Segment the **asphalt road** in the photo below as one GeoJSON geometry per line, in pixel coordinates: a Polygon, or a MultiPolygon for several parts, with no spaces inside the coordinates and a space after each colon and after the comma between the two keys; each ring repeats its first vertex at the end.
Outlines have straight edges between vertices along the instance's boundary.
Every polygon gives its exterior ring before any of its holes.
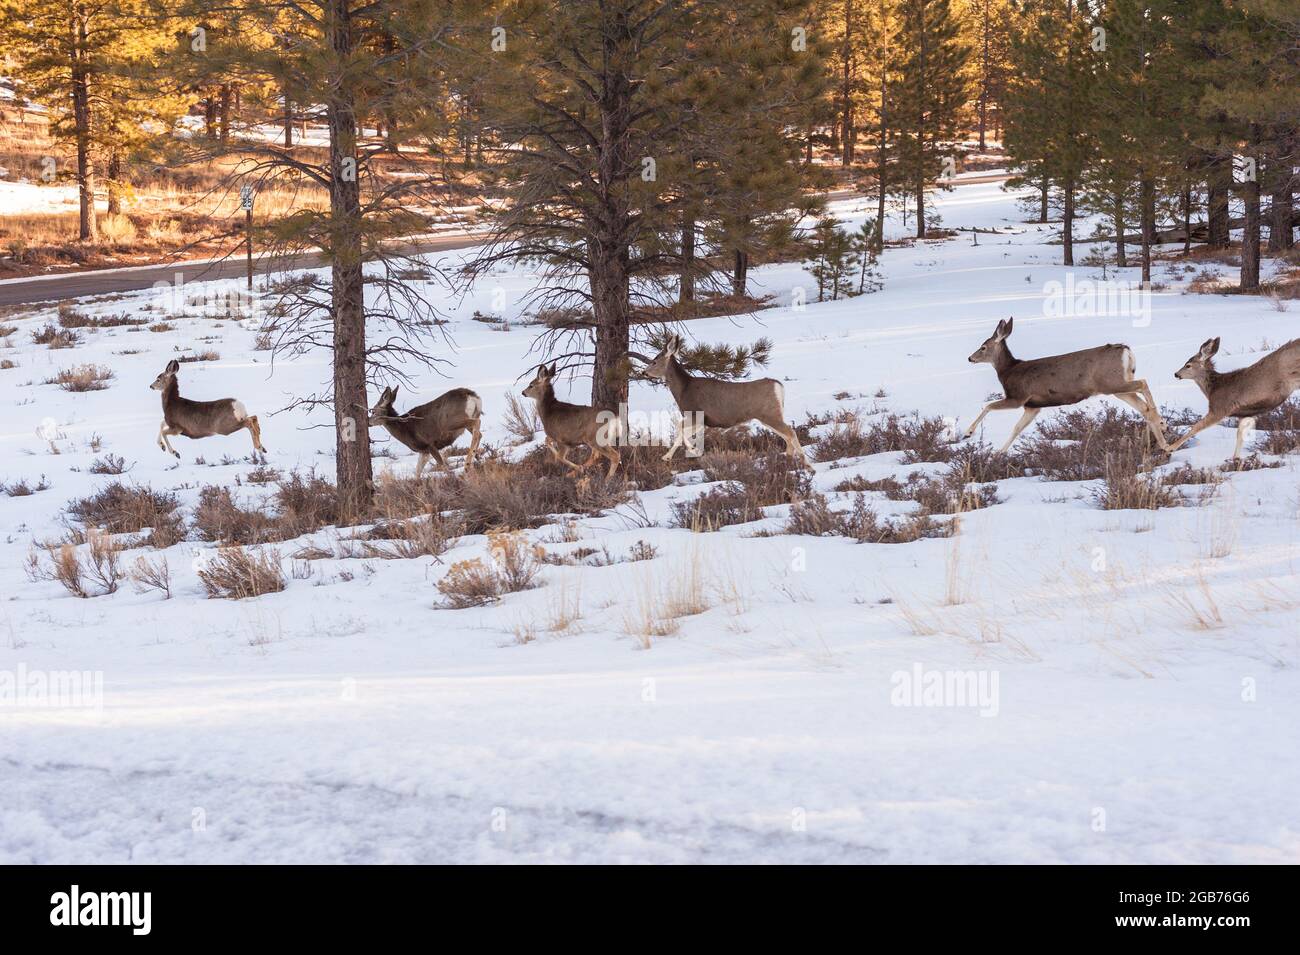
{"type": "MultiPolygon", "coordinates": [[[[184,283],[240,278],[246,275],[247,265],[241,254],[220,261],[184,262],[111,270],[87,270],[56,275],[0,281],[0,306],[45,302],[150,289],[160,282],[173,283],[179,275],[184,283]]],[[[410,251],[423,252],[445,251],[472,247],[483,243],[481,238],[460,233],[421,240],[412,244],[410,251]]],[[[324,256],[318,253],[296,256],[292,261],[292,269],[320,268],[326,264],[324,256]]],[[[255,259],[254,270],[257,276],[283,270],[283,260],[255,259]]]]}
{"type": "MultiPolygon", "coordinates": [[[[160,282],[173,283],[179,274],[183,283],[239,278],[246,274],[246,262],[241,254],[215,262],[183,262],[110,270],[88,270],[45,276],[0,281],[0,306],[45,302],[150,289],[160,282]]],[[[463,233],[456,233],[420,240],[406,250],[421,253],[453,250],[473,247],[483,243],[481,238],[463,233]]],[[[324,256],[318,253],[297,256],[292,261],[291,269],[319,268],[326,264],[324,256]]],[[[258,276],[281,270],[284,263],[254,259],[254,271],[258,276]]],[[[997,181],[1008,178],[1004,173],[961,179],[962,184],[997,181]]],[[[827,200],[842,200],[859,194],[854,190],[845,188],[825,193],[827,200]]]]}

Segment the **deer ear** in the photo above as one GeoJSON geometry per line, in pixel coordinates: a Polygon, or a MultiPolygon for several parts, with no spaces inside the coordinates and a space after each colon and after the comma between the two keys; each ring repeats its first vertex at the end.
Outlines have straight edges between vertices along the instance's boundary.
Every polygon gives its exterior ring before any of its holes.
{"type": "Polygon", "coordinates": [[[1006,338],[1013,332],[1014,318],[1009,316],[1006,321],[1002,337],[1006,338]]]}
{"type": "Polygon", "coordinates": [[[388,389],[389,391],[390,398],[395,398],[397,394],[399,386],[395,384],[388,389]]]}
{"type": "Polygon", "coordinates": [[[1199,354],[1202,359],[1207,359],[1215,355],[1219,349],[1220,339],[1216,338],[1208,340],[1202,344],[1199,354]]]}
{"type": "Polygon", "coordinates": [[[176,374],[179,370],[179,364],[178,360],[172,359],[166,367],[165,372],[171,374],[176,374]]]}

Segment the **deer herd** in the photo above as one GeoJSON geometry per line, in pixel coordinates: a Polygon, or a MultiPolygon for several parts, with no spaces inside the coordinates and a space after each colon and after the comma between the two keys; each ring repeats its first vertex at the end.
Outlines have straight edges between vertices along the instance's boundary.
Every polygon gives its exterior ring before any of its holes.
{"type": "MultiPolygon", "coordinates": [[[[989,411],[1021,409],[1023,413],[1000,451],[1005,452],[1044,408],[1073,405],[1095,396],[1110,395],[1129,405],[1144,418],[1159,448],[1172,453],[1198,433],[1231,416],[1237,419],[1235,459],[1258,416],[1281,406],[1300,385],[1300,339],[1292,340],[1248,367],[1219,373],[1212,362],[1221,340],[1207,340],[1173,377],[1194,382],[1207,398],[1208,412],[1172,444],[1146,381],[1136,378],[1133,351],[1124,344],[1108,344],[1078,351],[1032,359],[1014,358],[1007,343],[1014,321],[1008,317],[968,359],[972,363],[992,363],[1005,396],[986,405],[962,435],[968,440],[989,411]]],[[[685,343],[673,335],[654,358],[644,362],[643,376],[667,385],[682,416],[673,441],[663,459],[669,461],[685,442],[695,447],[705,427],[728,428],[756,421],[783,438],[789,455],[809,467],[795,430],[784,418],[784,387],[777,379],[729,381],[690,373],[678,358],[685,343]]],[[[540,366],[522,394],[534,400],[549,451],[576,474],[602,458],[608,462],[606,477],[612,477],[622,462],[618,448],[628,440],[622,417],[606,409],[560,401],[555,394],[556,364],[540,366]],[[568,457],[569,449],[585,445],[589,450],[588,459],[579,465],[568,457]]],[[[472,436],[464,465],[472,467],[481,436],[482,399],[472,389],[456,388],[427,403],[400,413],[394,407],[398,387],[386,387],[366,420],[370,427],[384,427],[392,437],[418,454],[416,477],[420,479],[430,456],[444,469],[450,468],[444,453],[466,431],[472,436]]],[[[163,421],[158,434],[159,448],[180,458],[167,438],[178,435],[194,439],[249,430],[255,452],[264,452],[258,419],[237,398],[195,402],[179,395],[179,363],[172,359],[150,387],[162,392],[163,421]]]]}

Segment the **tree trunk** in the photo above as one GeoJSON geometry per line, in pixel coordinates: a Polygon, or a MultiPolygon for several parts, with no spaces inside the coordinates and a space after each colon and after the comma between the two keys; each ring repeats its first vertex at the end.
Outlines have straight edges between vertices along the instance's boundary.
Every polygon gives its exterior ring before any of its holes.
{"type": "Polygon", "coordinates": [[[362,218],[357,160],[355,92],[344,80],[354,55],[350,0],[327,0],[324,22],[339,74],[326,104],[329,131],[333,337],[334,406],[336,423],[336,472],[340,511],[343,519],[359,520],[368,514],[374,493],[367,413],[364,284],[362,254],[362,218]]]}
{"type": "Polygon", "coordinates": [[[293,144],[293,129],[294,111],[287,84],[282,88],[283,104],[283,144],[285,149],[291,149],[293,144]]]}
{"type": "Polygon", "coordinates": [[[1127,258],[1125,236],[1124,198],[1122,190],[1116,189],[1113,194],[1112,207],[1112,218],[1115,230],[1116,268],[1127,268],[1127,258]]]}
{"type": "Polygon", "coordinates": [[[1215,249],[1223,249],[1229,245],[1229,200],[1232,178],[1232,159],[1216,153],[1209,161],[1209,174],[1207,178],[1207,205],[1208,247],[1215,249]]]}
{"type": "Polygon", "coordinates": [[[681,266],[679,288],[679,302],[684,303],[694,302],[696,297],[696,257],[695,253],[696,237],[696,219],[692,212],[684,212],[680,235],[681,255],[681,266]]]}
{"type": "Polygon", "coordinates": [[[596,326],[596,349],[592,386],[592,403],[595,407],[616,411],[627,399],[628,360],[627,355],[630,333],[629,285],[627,272],[628,258],[626,251],[612,254],[602,251],[610,249],[613,243],[597,241],[589,244],[593,257],[593,268],[590,276],[593,310],[596,326]]]}
{"type": "Polygon", "coordinates": [[[218,112],[219,132],[219,139],[223,144],[229,141],[231,114],[232,88],[230,83],[224,83],[220,86],[218,112]]]}
{"type": "Polygon", "coordinates": [[[989,0],[983,0],[982,11],[982,43],[981,66],[981,85],[978,106],[978,135],[979,151],[984,152],[986,147],[987,110],[989,87],[989,31],[990,27],[989,10],[989,0]]]}
{"type": "Polygon", "coordinates": [[[95,204],[95,174],[91,146],[91,118],[88,57],[88,17],[82,4],[77,5],[73,26],[74,38],[71,68],[73,109],[75,129],[77,173],[79,200],[79,239],[84,242],[97,241],[97,227],[95,204]]]}
{"type": "Polygon", "coordinates": [[[1049,219],[1049,183],[1045,174],[1041,179],[1040,184],[1040,203],[1039,224],[1046,224],[1049,219]]]}
{"type": "Polygon", "coordinates": [[[1155,201],[1153,181],[1149,178],[1143,178],[1139,183],[1140,197],[1141,267],[1142,271],[1142,281],[1148,284],[1151,280],[1151,254],[1154,235],[1154,205],[1155,201]]]}
{"type": "Polygon", "coordinates": [[[1073,247],[1073,222],[1075,215],[1074,181],[1068,179],[1062,184],[1064,205],[1063,220],[1063,264],[1067,266],[1074,266],[1073,247]]]}
{"type": "Polygon", "coordinates": [[[1192,198],[1190,185],[1185,184],[1182,190],[1181,199],[1181,207],[1185,237],[1184,242],[1184,255],[1189,255],[1191,250],[1191,220],[1192,198]]]}
{"type": "Polygon", "coordinates": [[[842,54],[843,58],[842,98],[843,102],[842,121],[842,166],[847,167],[853,163],[856,132],[854,125],[852,96],[853,12],[853,0],[845,0],[844,11],[845,20],[844,25],[845,34],[842,54]]]}
{"type": "MultiPolygon", "coordinates": [[[[1259,289],[1260,271],[1260,228],[1261,224],[1260,207],[1260,184],[1257,175],[1242,184],[1242,189],[1245,211],[1241,256],[1241,263],[1239,287],[1241,291],[1255,291],[1259,289]]],[[[1259,126],[1252,123],[1249,143],[1252,156],[1259,156],[1259,126]]]]}
{"type": "Polygon", "coordinates": [[[106,169],[108,202],[107,203],[107,211],[109,215],[120,215],[122,211],[122,191],[121,184],[122,166],[120,154],[117,149],[113,149],[109,155],[106,169]]]}
{"type": "Polygon", "coordinates": [[[1291,249],[1294,243],[1291,223],[1294,211],[1293,194],[1292,148],[1295,140],[1290,137],[1279,136],[1275,142],[1277,158],[1270,164],[1270,207],[1268,251],[1275,254],[1282,253],[1291,249]]]}
{"type": "Polygon", "coordinates": [[[749,256],[747,252],[737,249],[734,253],[734,259],[732,279],[732,294],[737,297],[744,296],[747,292],[747,275],[749,263],[749,256]]]}

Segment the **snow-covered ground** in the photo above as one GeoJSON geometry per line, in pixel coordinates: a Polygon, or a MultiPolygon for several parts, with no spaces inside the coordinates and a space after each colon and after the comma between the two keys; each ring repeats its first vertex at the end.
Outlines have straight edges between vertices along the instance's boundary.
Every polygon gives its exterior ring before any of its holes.
{"type": "MultiPolygon", "coordinates": [[[[651,528],[624,510],[579,522],[580,541],[562,544],[554,526],[528,533],[551,552],[602,544],[617,555],[641,539],[659,548],[655,559],[603,567],[545,567],[542,586],[481,609],[441,610],[435,585],[453,561],[484,555],[484,538],[466,537],[442,560],[324,560],[281,593],[241,602],[205,599],[192,567],[198,543],[170,548],[175,597],[133,592],[81,600],[23,573],[32,540],[57,536],[64,503],[116,479],[87,473],[91,459],[112,452],[130,463],[129,480],[177,490],[190,506],[201,484],[234,484],[251,469],[246,434],[194,443],[178,437],[179,467],[154,444],[161,408],[149,385],[168,359],[191,349],[215,348],[221,360],[182,365],[182,394],[201,399],[236,394],[260,417],[272,467],[332,471],[328,415],[276,410],[327,380],[324,353],[270,363],[252,328],[202,317],[180,318],[171,332],[100,329],[74,350],[51,351],[30,341],[52,312],[19,319],[0,379],[0,482],[49,480],[48,491],[0,499],[0,674],[102,673],[100,705],[48,707],[10,695],[0,702],[0,862],[556,861],[707,862],[1278,862],[1299,860],[1300,483],[1293,458],[1280,468],[1232,474],[1210,505],[1147,512],[1099,511],[1088,484],[1001,481],[1002,503],[963,516],[959,536],[899,545],[752,533],[781,527],[784,505],[761,522],[704,535],[666,527],[670,504],[702,489],[677,485],[642,495],[651,528]],[[640,604],[687,578],[699,567],[709,608],[646,648],[628,632],[640,604]],[[974,705],[902,705],[901,687],[953,671],[984,691],[974,705]],[[81,362],[108,364],[117,374],[106,391],[72,395],[42,381],[81,362]],[[579,619],[559,633],[547,621],[576,612],[579,619]]],[[[751,316],[691,322],[688,334],[705,342],[774,340],[768,372],[785,382],[789,419],[846,406],[972,419],[998,384],[990,366],[965,361],[1001,318],[1016,316],[1012,349],[1023,358],[1113,341],[1127,341],[1161,405],[1204,409],[1204,398],[1172,375],[1208,336],[1222,336],[1221,368],[1238,367],[1292,337],[1295,317],[1258,298],[1189,295],[1163,270],[1147,316],[1051,318],[1050,294],[1067,277],[1048,229],[1022,225],[1013,197],[987,182],[936,197],[945,226],[1008,229],[886,251],[882,293],[792,308],[816,287],[798,264],[761,267],[752,281],[780,305],[751,316]]],[[[487,441],[504,443],[504,393],[520,390],[537,330],[519,324],[504,332],[468,319],[475,309],[515,316],[535,277],[519,269],[494,276],[461,302],[448,302],[447,379],[426,372],[398,407],[463,384],[484,396],[487,441]]],[[[854,473],[905,475],[914,469],[890,454],[817,466],[821,490],[854,473]]],[[[1233,431],[1214,427],[1174,459],[1214,466],[1232,451],[1233,431]]],[[[143,313],[157,293],[80,305],[93,313],[143,313]]],[[[636,383],[632,409],[670,409],[667,391],[636,383]]],[[[985,420],[985,439],[1001,444],[1019,414],[999,411],[985,420]]],[[[395,446],[376,466],[410,473],[415,456],[395,446]]],[[[850,222],[870,204],[845,202],[836,211],[850,222]]]]}

